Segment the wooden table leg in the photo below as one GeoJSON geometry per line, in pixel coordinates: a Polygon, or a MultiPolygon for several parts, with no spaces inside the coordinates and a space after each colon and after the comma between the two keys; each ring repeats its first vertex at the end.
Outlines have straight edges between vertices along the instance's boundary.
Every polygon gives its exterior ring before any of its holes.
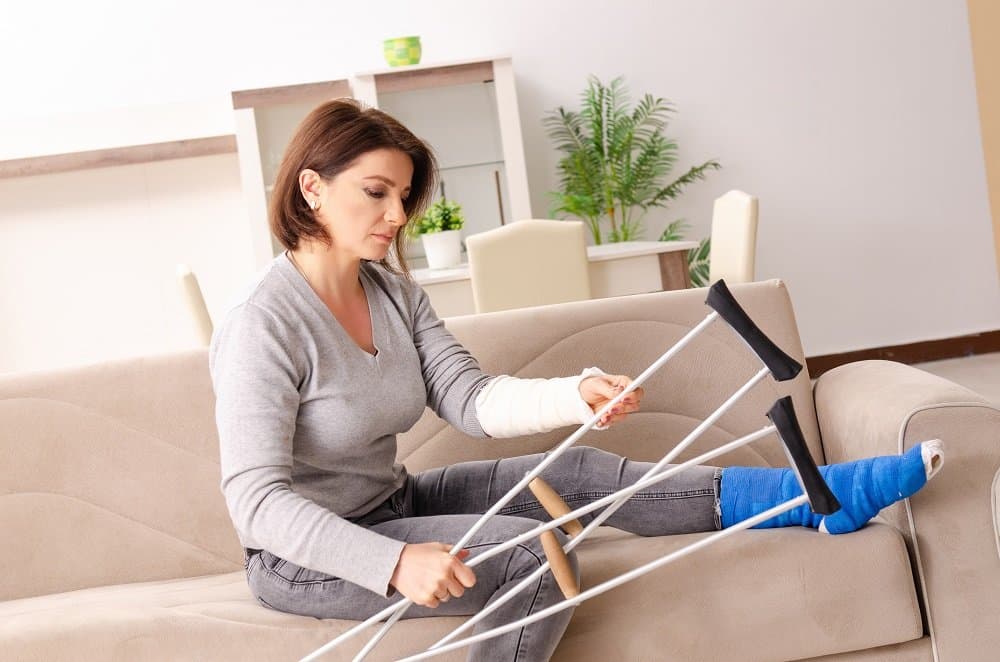
{"type": "Polygon", "coordinates": [[[662,290],[670,290],[686,289],[692,286],[687,259],[687,251],[672,251],[658,254],[659,260],[662,290]]]}

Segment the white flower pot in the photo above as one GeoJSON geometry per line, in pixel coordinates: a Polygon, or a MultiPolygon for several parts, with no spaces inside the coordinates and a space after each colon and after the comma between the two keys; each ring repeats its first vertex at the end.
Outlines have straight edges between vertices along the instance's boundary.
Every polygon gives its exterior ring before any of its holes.
{"type": "Polygon", "coordinates": [[[461,261],[461,230],[456,230],[445,231],[425,234],[421,235],[429,269],[444,269],[459,265],[461,261]]]}

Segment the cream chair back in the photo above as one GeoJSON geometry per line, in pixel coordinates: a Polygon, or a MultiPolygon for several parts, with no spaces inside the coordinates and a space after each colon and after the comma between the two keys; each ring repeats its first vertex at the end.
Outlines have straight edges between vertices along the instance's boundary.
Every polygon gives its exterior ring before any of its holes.
{"type": "Polygon", "coordinates": [[[564,221],[531,219],[518,221],[505,226],[466,237],[472,290],[476,312],[489,312],[589,299],[591,292],[584,226],[581,221],[564,221]]]}
{"type": "Polygon", "coordinates": [[[213,325],[200,287],[196,276],[186,264],[177,264],[177,273],[182,297],[192,325],[199,341],[204,346],[209,346],[213,330],[213,325]]]}
{"type": "Polygon", "coordinates": [[[711,242],[710,283],[724,278],[728,284],[754,281],[756,236],[758,219],[758,198],[734,189],[715,200],[712,219],[711,242]]]}

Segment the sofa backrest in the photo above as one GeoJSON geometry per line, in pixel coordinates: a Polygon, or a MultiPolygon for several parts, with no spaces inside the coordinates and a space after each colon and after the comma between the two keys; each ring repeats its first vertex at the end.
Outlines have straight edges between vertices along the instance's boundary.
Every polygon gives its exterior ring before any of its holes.
{"type": "MultiPolygon", "coordinates": [[[[576,302],[452,318],[446,325],[477,359],[485,372],[528,378],[572,375],[594,365],[609,373],[637,376],[712,311],[704,304],[706,289],[691,289],[576,302]]],[[[760,361],[722,320],[716,320],[645,382],[642,409],[606,431],[591,431],[578,443],[595,446],[638,460],[658,461],[762,368],[760,361]]],[[[751,317],[776,344],[804,366],[797,378],[780,384],[769,377],[755,387],[680,455],[682,461],[770,424],[765,414],[777,398],[792,394],[800,425],[816,461],[823,460],[811,389],[789,294],[782,280],[731,285],[731,291],[751,317]]],[[[516,439],[470,439],[448,425],[427,409],[415,427],[398,437],[398,456],[412,472],[456,462],[541,452],[556,446],[574,431],[574,427],[516,439]]],[[[779,441],[773,434],[717,459],[718,465],[788,465],[779,441]]]]}
{"type": "Polygon", "coordinates": [[[218,444],[214,421],[214,402],[205,349],[163,356],[114,361],[86,367],[0,378],[0,528],[5,542],[0,547],[0,600],[113,584],[212,574],[242,569],[242,551],[221,496],[218,444]]]}
{"type": "MultiPolygon", "coordinates": [[[[205,349],[168,355],[110,362],[88,367],[0,377],[0,527],[6,544],[0,545],[0,600],[113,584],[203,575],[242,570],[242,552],[222,497],[214,405],[205,349]]],[[[446,324],[490,373],[526,377],[567,376],[595,364],[608,372],[636,376],[710,312],[704,305],[705,289],[586,301],[450,319],[446,324]]],[[[607,431],[591,431],[581,442],[642,460],[657,460],[761,368],[757,360],[724,323],[718,320],[647,382],[642,411],[607,431]]],[[[427,410],[416,426],[399,437],[399,456],[412,472],[449,463],[547,450],[567,437],[572,427],[532,437],[500,440],[469,439],[427,410]]],[[[804,434],[817,460],[822,460],[809,380],[805,370],[795,380],[781,384],[762,381],[680,458],[682,459],[767,425],[764,414],[777,397],[792,393],[804,434]]],[[[761,328],[792,357],[802,361],[802,351],[787,290],[780,280],[732,286],[733,292],[761,328]]],[[[778,440],[769,437],[719,459],[719,464],[785,464],[778,440]]]]}

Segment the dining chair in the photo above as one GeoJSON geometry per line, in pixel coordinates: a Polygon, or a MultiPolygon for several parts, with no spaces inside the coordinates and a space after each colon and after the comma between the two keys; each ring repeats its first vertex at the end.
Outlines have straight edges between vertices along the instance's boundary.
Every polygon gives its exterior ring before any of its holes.
{"type": "Polygon", "coordinates": [[[466,237],[466,244],[473,297],[476,312],[488,312],[590,299],[591,290],[584,224],[580,221],[527,219],[466,237]]]}
{"type": "Polygon", "coordinates": [[[213,331],[213,325],[200,287],[197,278],[188,265],[184,264],[177,264],[177,274],[182,297],[198,339],[204,347],[209,345],[213,331]]]}
{"type": "Polygon", "coordinates": [[[711,246],[709,272],[710,284],[723,278],[728,284],[754,281],[756,237],[758,220],[758,198],[741,191],[733,189],[714,201],[711,229],[711,246]]]}

